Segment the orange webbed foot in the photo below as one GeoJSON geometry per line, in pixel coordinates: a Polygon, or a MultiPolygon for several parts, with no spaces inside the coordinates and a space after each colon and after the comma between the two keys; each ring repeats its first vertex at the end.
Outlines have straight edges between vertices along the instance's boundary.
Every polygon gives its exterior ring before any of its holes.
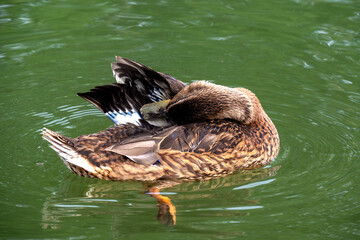
{"type": "Polygon", "coordinates": [[[169,198],[165,196],[162,196],[159,189],[155,187],[151,188],[150,187],[148,194],[157,199],[159,206],[158,204],[158,209],[157,220],[161,223],[165,225],[175,225],[176,223],[176,209],[169,198]]]}

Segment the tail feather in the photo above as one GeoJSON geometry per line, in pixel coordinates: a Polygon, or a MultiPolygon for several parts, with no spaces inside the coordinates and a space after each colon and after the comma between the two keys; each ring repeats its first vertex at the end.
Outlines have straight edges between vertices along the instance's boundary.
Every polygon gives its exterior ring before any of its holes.
{"type": "Polygon", "coordinates": [[[51,145],[50,147],[55,150],[68,168],[75,173],[80,175],[84,175],[84,170],[90,174],[96,173],[95,165],[94,166],[77,152],[75,148],[75,143],[70,139],[58,133],[52,131],[48,129],[44,128],[42,134],[44,139],[48,141],[51,145]]]}

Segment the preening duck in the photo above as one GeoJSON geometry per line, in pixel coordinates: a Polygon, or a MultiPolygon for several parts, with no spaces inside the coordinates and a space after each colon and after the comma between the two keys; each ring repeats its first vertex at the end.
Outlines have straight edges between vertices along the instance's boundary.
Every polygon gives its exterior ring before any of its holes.
{"type": "Polygon", "coordinates": [[[116,57],[116,62],[111,65],[116,82],[108,85],[98,86],[88,92],[78,94],[107,115],[116,125],[94,134],[84,135],[74,138],[69,138],[47,129],[43,130],[43,136],[51,145],[69,169],[76,174],[87,177],[114,180],[134,180],[147,181],[183,179],[207,179],[226,175],[241,169],[254,169],[262,167],[270,163],[277,156],[279,149],[279,136],[274,124],[265,112],[255,94],[244,88],[232,88],[218,85],[205,81],[197,81],[187,85],[169,75],[155,71],[139,63],[120,57],[116,57]]]}

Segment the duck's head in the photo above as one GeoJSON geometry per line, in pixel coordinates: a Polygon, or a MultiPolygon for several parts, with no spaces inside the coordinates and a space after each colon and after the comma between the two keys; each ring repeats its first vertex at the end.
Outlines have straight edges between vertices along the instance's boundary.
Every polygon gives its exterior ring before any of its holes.
{"type": "Polygon", "coordinates": [[[175,95],[172,99],[165,102],[149,104],[145,105],[142,109],[142,113],[145,119],[151,121],[151,118],[158,118],[162,115],[174,122],[178,124],[184,124],[216,119],[229,119],[237,121],[244,124],[248,124],[255,120],[258,110],[262,110],[261,106],[256,96],[249,90],[242,88],[231,88],[214,84],[206,81],[197,81],[188,85],[175,95]]]}

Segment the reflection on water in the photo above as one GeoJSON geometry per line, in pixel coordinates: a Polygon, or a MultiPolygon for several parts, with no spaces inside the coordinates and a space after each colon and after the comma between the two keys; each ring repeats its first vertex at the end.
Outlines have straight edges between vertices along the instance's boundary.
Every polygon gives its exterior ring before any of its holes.
{"type": "MultiPolygon", "coordinates": [[[[56,229],[61,228],[62,222],[70,217],[83,218],[87,216],[104,215],[113,214],[117,212],[114,217],[126,219],[126,215],[133,215],[139,213],[139,209],[148,208],[155,208],[155,202],[147,200],[139,200],[138,193],[148,193],[144,196],[153,196],[158,202],[158,210],[157,219],[162,223],[166,225],[174,225],[176,221],[175,211],[179,211],[183,216],[190,212],[207,211],[217,211],[220,213],[226,211],[246,211],[241,215],[245,216],[250,214],[250,210],[262,208],[257,200],[246,201],[245,198],[249,198],[252,192],[251,188],[261,185],[270,183],[275,180],[275,176],[280,167],[280,166],[251,171],[241,171],[229,176],[206,181],[196,182],[176,182],[166,181],[147,184],[132,182],[113,182],[98,180],[81,179],[81,177],[73,176],[62,180],[58,189],[52,192],[52,196],[48,197],[43,206],[42,213],[42,228],[47,229],[47,228],[56,229]],[[219,199],[228,196],[233,189],[237,192],[232,194],[240,197],[239,206],[223,207],[214,208],[187,206],[182,206],[176,210],[176,202],[180,200],[182,202],[191,199],[195,199],[199,200],[208,198],[219,199]],[[218,188],[223,188],[227,190],[222,194],[212,194],[211,191],[218,188]],[[175,202],[175,206],[163,199],[163,197],[171,199],[175,202]],[[201,192],[209,192],[205,194],[201,192]],[[262,179],[272,178],[267,180],[262,179]]],[[[155,214],[151,221],[155,220],[155,214]]]]}

